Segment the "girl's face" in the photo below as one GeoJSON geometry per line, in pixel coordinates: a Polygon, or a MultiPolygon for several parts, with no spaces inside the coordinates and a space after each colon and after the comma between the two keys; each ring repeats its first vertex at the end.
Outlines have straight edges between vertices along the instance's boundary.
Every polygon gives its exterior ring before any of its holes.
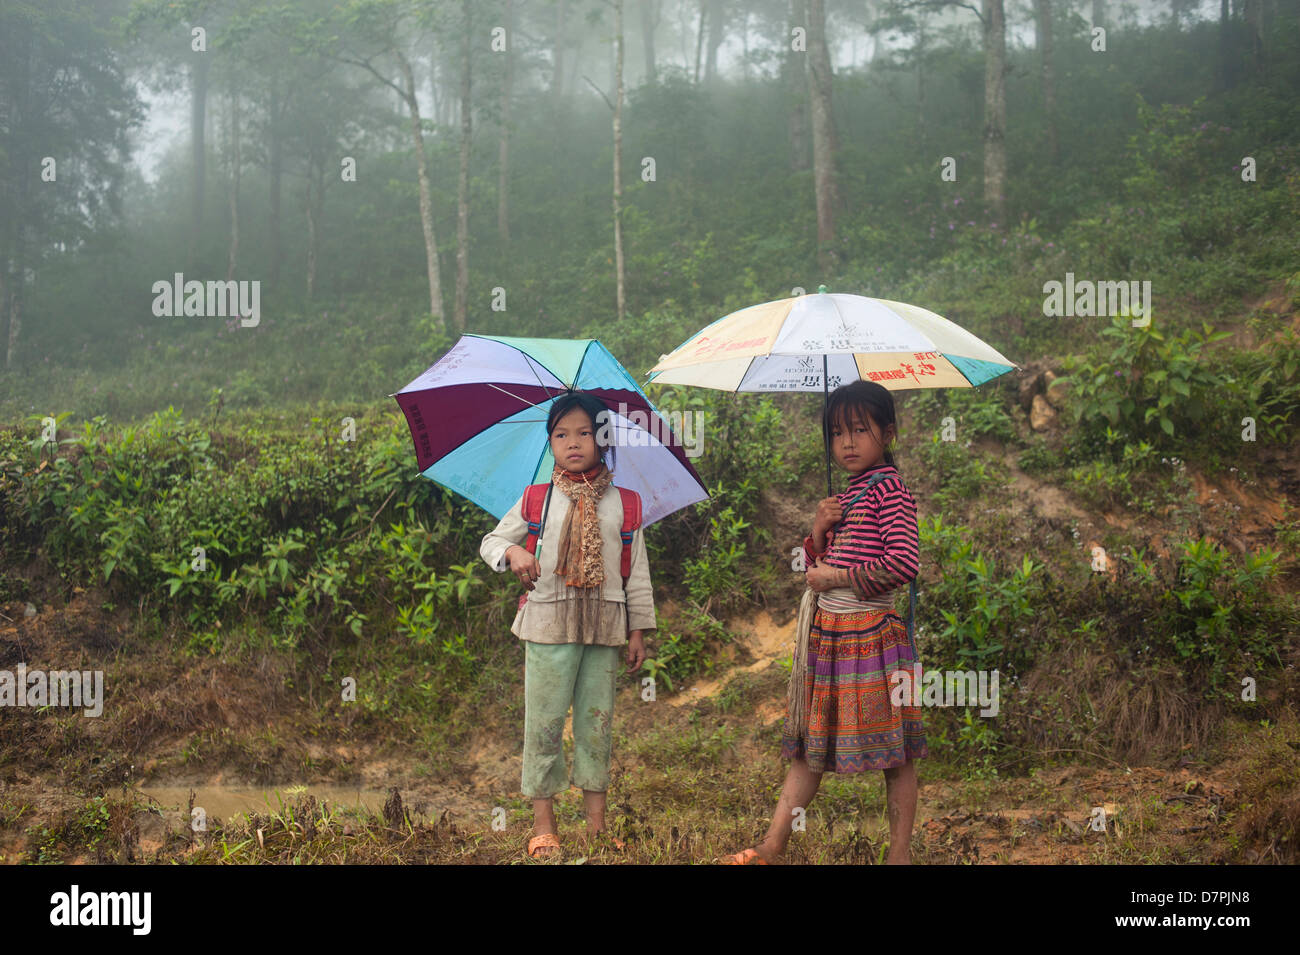
{"type": "Polygon", "coordinates": [[[869,468],[884,463],[885,448],[895,435],[895,428],[892,424],[882,431],[868,414],[865,421],[855,409],[847,409],[845,413],[850,420],[847,424],[842,418],[831,425],[832,451],[837,464],[852,474],[857,475],[869,468]]]}
{"type": "Polygon", "coordinates": [[[570,471],[585,471],[595,466],[600,461],[595,438],[595,429],[589,414],[580,407],[575,407],[560,418],[550,436],[551,450],[556,462],[570,471]]]}

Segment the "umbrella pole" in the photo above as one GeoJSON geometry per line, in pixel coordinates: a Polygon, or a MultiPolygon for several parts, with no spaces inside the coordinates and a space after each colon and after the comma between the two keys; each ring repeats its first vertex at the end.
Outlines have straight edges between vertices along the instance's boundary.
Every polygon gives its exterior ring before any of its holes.
{"type": "MultiPolygon", "coordinates": [[[[831,463],[829,446],[826,446],[825,438],[826,432],[825,427],[823,432],[824,444],[824,450],[826,462],[827,484],[827,496],[832,496],[831,463]]],[[[824,404],[823,412],[824,416],[828,405],[828,363],[827,356],[823,353],[823,382],[824,404]]]]}

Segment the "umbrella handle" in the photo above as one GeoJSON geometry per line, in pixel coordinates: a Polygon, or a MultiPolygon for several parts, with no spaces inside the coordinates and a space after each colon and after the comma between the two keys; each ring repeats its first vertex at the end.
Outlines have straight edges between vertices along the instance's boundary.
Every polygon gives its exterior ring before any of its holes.
{"type": "MultiPolygon", "coordinates": [[[[828,406],[828,362],[827,355],[823,352],[823,382],[824,404],[824,423],[826,410],[828,406]]],[[[827,444],[824,449],[825,453],[827,480],[827,497],[833,494],[832,485],[830,451],[827,444]]],[[[826,429],[824,424],[823,434],[825,443],[826,429]]],[[[825,291],[825,286],[821,286],[821,290],[825,291]]]]}
{"type": "Polygon", "coordinates": [[[548,488],[544,501],[544,504],[538,531],[537,544],[535,551],[535,555],[540,569],[541,556],[545,524],[549,507],[549,503],[554,486],[553,482],[548,488]]]}

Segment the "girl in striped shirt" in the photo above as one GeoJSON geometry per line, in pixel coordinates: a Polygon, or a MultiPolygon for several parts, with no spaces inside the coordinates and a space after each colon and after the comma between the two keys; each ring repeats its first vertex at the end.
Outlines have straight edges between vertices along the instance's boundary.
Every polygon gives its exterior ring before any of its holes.
{"type": "Polygon", "coordinates": [[[893,609],[893,595],[917,576],[919,543],[915,501],[903,483],[889,448],[896,436],[896,416],[891,392],[873,381],[855,381],[830,393],[823,418],[824,439],[836,463],[850,475],[845,492],[819,501],[811,533],[804,542],[808,587],[815,593],[816,611],[809,609],[806,672],[801,686],[792,686],[783,735],[782,758],[793,760],[765,840],[729,859],[737,864],[765,864],[783,852],[792,832],[792,821],[806,810],[817,791],[824,772],[850,773],[884,770],[890,823],[889,864],[907,864],[918,791],[914,760],[929,755],[919,707],[892,704],[890,675],[899,669],[911,673],[917,655],[904,622],[893,609]]]}

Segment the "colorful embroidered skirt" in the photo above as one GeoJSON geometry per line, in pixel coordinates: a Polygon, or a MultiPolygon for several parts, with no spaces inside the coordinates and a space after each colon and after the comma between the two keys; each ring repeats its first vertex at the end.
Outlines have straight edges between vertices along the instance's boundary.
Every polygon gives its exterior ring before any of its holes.
{"type": "Polygon", "coordinates": [[[814,772],[853,773],[901,766],[908,760],[929,755],[919,706],[893,706],[889,674],[901,669],[911,673],[916,656],[903,620],[894,612],[873,611],[834,613],[817,609],[810,630],[805,692],[811,695],[806,741],[792,738],[787,714],[781,754],[785,760],[803,755],[814,772]]]}

